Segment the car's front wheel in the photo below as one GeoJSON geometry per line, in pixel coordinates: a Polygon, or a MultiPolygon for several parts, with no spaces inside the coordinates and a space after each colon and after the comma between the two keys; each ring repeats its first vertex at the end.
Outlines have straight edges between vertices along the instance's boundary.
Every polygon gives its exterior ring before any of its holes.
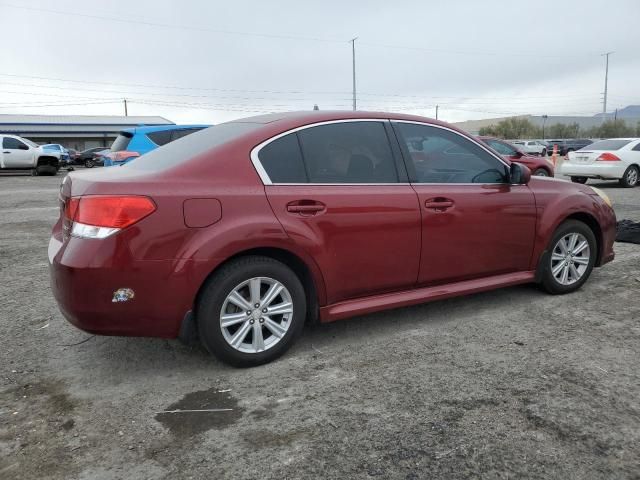
{"type": "Polygon", "coordinates": [[[585,223],[575,220],[567,220],[558,227],[551,240],[549,246],[540,263],[541,284],[549,292],[555,294],[563,294],[572,292],[581,287],[588,278],[595,264],[597,253],[597,242],[593,232],[585,223]]]}
{"type": "Polygon", "coordinates": [[[588,177],[573,176],[572,175],[571,180],[574,183],[584,184],[588,181],[588,177]]]}
{"type": "Polygon", "coordinates": [[[543,149],[540,155],[544,157],[547,155],[547,150],[545,149],[543,149]]]}
{"type": "Polygon", "coordinates": [[[622,178],[619,180],[621,186],[628,188],[635,187],[640,181],[640,172],[637,166],[631,164],[625,171],[622,178]]]}
{"type": "Polygon", "coordinates": [[[86,168],[93,168],[95,165],[94,161],[91,159],[87,159],[84,164],[86,168]]]}
{"type": "Polygon", "coordinates": [[[222,360],[235,366],[246,367],[270,362],[281,355],[290,347],[302,330],[306,315],[306,300],[304,288],[296,274],[283,263],[271,258],[258,256],[249,256],[232,261],[223,267],[208,280],[200,296],[196,316],[200,338],[208,351],[222,360]]]}
{"type": "Polygon", "coordinates": [[[534,176],[548,177],[550,176],[548,172],[543,168],[537,168],[533,173],[534,176]]]}

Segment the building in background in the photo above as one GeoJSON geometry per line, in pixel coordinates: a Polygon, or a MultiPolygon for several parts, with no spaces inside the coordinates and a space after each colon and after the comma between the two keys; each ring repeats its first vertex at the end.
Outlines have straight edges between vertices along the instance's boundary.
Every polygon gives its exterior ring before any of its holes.
{"type": "Polygon", "coordinates": [[[138,126],[170,125],[175,124],[162,116],[103,116],[65,115],[26,115],[0,114],[0,133],[22,136],[39,144],[55,143],[80,151],[90,148],[103,146],[108,148],[121,130],[138,126]]]}

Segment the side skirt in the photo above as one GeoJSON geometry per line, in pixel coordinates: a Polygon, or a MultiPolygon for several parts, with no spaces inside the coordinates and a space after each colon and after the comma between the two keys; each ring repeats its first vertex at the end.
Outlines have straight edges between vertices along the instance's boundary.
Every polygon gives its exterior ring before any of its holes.
{"type": "Polygon", "coordinates": [[[464,295],[486,291],[498,288],[533,282],[535,281],[535,271],[525,271],[512,273],[436,286],[426,287],[406,291],[382,294],[342,302],[320,308],[320,322],[326,323],[358,315],[366,314],[387,309],[407,306],[464,295]]]}

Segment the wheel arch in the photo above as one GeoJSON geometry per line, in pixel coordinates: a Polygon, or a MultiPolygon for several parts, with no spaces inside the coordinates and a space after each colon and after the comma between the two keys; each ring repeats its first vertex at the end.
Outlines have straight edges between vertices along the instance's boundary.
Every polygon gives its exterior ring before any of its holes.
{"type": "Polygon", "coordinates": [[[223,267],[233,261],[243,257],[252,256],[261,256],[271,258],[280,261],[289,267],[298,277],[304,286],[308,309],[308,313],[307,320],[313,323],[317,323],[319,316],[319,309],[321,304],[324,304],[325,298],[325,291],[324,282],[320,272],[315,265],[312,266],[299,255],[285,248],[269,246],[259,247],[248,248],[237,252],[227,258],[222,262],[215,266],[204,279],[199,287],[194,300],[194,309],[199,301],[205,285],[212,276],[223,267]]]}
{"type": "Polygon", "coordinates": [[[567,220],[577,220],[587,225],[594,234],[596,241],[596,247],[597,249],[595,266],[601,266],[603,247],[602,249],[603,239],[602,230],[596,218],[587,212],[574,212],[559,222],[556,228],[567,220]]]}
{"type": "Polygon", "coordinates": [[[50,166],[54,167],[58,166],[59,162],[59,160],[57,157],[48,155],[43,155],[38,157],[37,161],[36,166],[50,166]]]}

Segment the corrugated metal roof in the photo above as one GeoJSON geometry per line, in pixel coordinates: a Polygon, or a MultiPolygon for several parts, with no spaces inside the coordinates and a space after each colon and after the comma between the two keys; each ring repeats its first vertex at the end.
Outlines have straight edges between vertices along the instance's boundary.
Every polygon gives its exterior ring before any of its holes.
{"type": "Polygon", "coordinates": [[[24,125],[37,126],[35,125],[48,126],[56,125],[63,126],[96,126],[100,125],[109,126],[133,126],[142,124],[145,125],[159,125],[174,124],[169,120],[160,116],[102,116],[80,115],[28,115],[6,114],[0,114],[0,128],[5,125],[24,125]]]}

